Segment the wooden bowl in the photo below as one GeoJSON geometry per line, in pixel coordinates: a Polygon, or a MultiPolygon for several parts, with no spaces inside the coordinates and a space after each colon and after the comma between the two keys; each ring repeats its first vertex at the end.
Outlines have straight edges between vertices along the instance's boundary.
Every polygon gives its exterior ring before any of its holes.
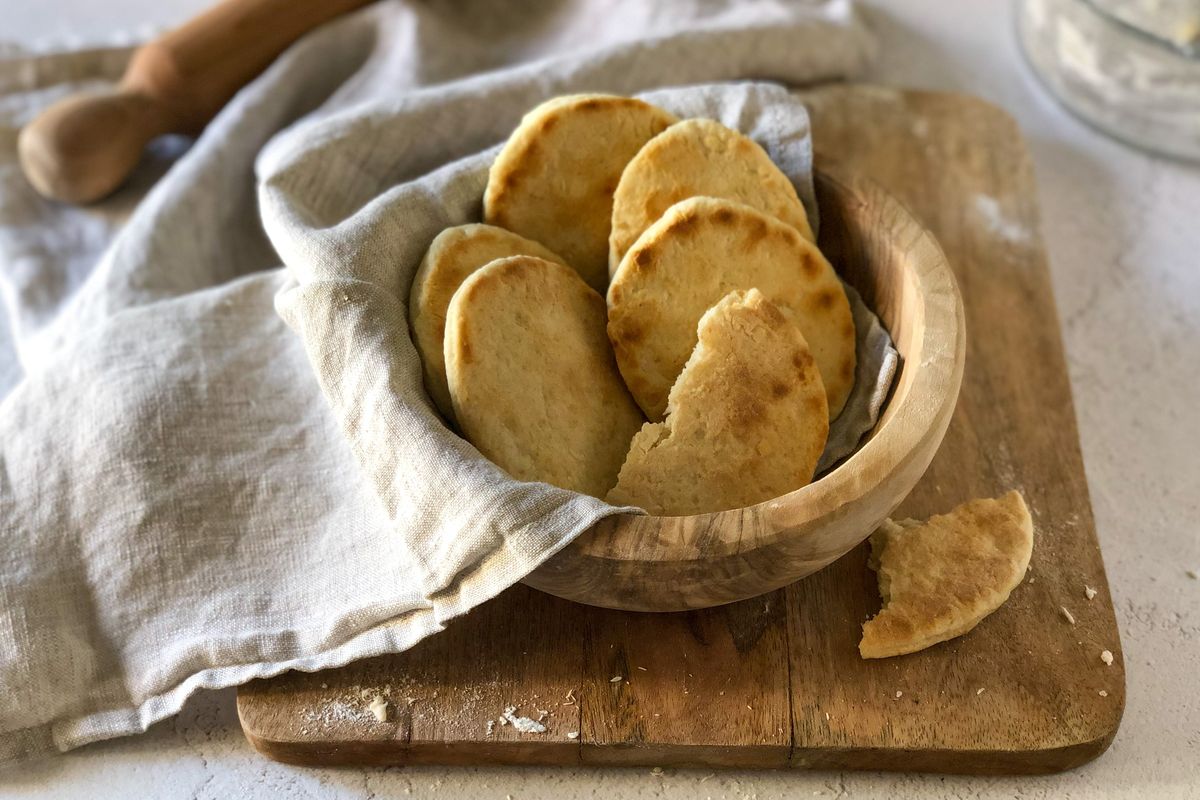
{"type": "Polygon", "coordinates": [[[813,484],[753,507],[685,517],[617,515],[597,523],[524,580],[535,589],[585,604],[635,611],[677,611],[720,605],[772,591],[819,570],[861,543],[904,499],[927,468],[943,438],[957,400],[965,358],[964,308],[952,271],[936,240],[900,203],[874,183],[834,165],[823,164],[815,176],[821,218],[819,246],[846,281],[855,286],[889,331],[902,359],[889,401],[868,440],[845,462],[813,484]]]}

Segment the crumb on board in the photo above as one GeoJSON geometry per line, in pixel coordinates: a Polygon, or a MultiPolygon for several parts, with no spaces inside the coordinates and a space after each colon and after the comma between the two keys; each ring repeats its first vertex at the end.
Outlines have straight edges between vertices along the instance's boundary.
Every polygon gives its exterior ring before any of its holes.
{"type": "Polygon", "coordinates": [[[547,728],[541,721],[517,715],[518,706],[507,706],[500,718],[501,724],[510,724],[518,731],[522,733],[528,733],[541,734],[546,732],[547,728]]]}
{"type": "Polygon", "coordinates": [[[985,687],[981,687],[976,690],[976,694],[977,696],[982,695],[985,691],[985,687]]]}
{"type": "Polygon", "coordinates": [[[638,666],[637,669],[641,671],[648,671],[647,668],[640,666],[638,666]]]}
{"type": "Polygon", "coordinates": [[[1100,658],[1103,663],[1107,666],[1111,666],[1114,660],[1113,654],[1110,650],[1104,649],[1100,654],[1100,658]]]}
{"type": "Polygon", "coordinates": [[[1076,620],[1070,611],[1064,606],[1060,606],[1060,613],[1069,624],[1074,625],[1076,624],[1076,620]]]}
{"type": "Polygon", "coordinates": [[[381,695],[377,695],[368,703],[368,708],[379,722],[386,722],[388,718],[389,707],[387,701],[381,695]]]}
{"type": "Polygon", "coordinates": [[[1096,589],[1090,586],[1085,585],[1085,595],[1088,600],[1094,599],[1098,593],[1096,589]]]}
{"type": "Polygon", "coordinates": [[[662,767],[655,766],[650,770],[651,774],[657,776],[661,776],[664,772],[662,767]]]}
{"type": "Polygon", "coordinates": [[[1109,693],[1105,690],[1099,690],[1098,695],[1101,697],[1107,697],[1109,693]]]}
{"type": "Polygon", "coordinates": [[[493,735],[495,724],[494,720],[489,719],[486,723],[486,735],[489,736],[493,735]]]}
{"type": "Polygon", "coordinates": [[[610,678],[610,683],[618,683],[623,680],[623,676],[617,675],[610,678]]]}
{"type": "Polygon", "coordinates": [[[577,740],[580,735],[578,731],[567,732],[566,737],[572,740],[577,740]]]}
{"type": "Polygon", "coordinates": [[[899,699],[903,696],[903,692],[898,690],[895,694],[895,698],[899,699]]]}

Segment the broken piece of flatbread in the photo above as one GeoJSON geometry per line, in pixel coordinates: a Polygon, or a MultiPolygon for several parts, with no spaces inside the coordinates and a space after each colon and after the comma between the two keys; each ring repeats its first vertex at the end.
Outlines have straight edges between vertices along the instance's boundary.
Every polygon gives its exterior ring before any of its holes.
{"type": "Polygon", "coordinates": [[[1016,489],[996,499],[975,499],[923,522],[915,520],[886,521],[871,537],[871,566],[877,572],[883,607],[875,617],[863,624],[863,636],[859,647],[862,658],[881,658],[915,652],[969,632],[986,616],[1001,606],[1024,576],[1030,560],[1033,541],[1032,520],[1022,495],[1016,489]]]}
{"type": "Polygon", "coordinates": [[[703,315],[698,326],[698,343],[670,393],[664,423],[646,423],[634,438],[614,488],[606,498],[612,504],[638,506],[657,516],[679,516],[746,507],[786,494],[809,483],[826,441],[829,427],[826,394],[817,365],[798,326],[757,290],[731,292],[703,315]]]}
{"type": "Polygon", "coordinates": [[[856,330],[848,299],[835,270],[815,246],[789,225],[742,203],[720,198],[692,197],[674,205],[643,234],[626,254],[608,291],[608,331],[624,381],[650,421],[662,419],[672,387],[696,345],[698,320],[732,290],[756,288],[775,305],[791,313],[816,361],[824,385],[831,421],[841,412],[854,382],[856,359],[856,330]]]}

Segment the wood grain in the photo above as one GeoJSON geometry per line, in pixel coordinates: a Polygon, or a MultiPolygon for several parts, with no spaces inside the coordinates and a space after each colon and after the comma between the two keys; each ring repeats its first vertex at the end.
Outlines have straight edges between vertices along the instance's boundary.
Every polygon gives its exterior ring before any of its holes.
{"type": "Polygon", "coordinates": [[[1069,769],[1103,753],[1117,730],[1124,704],[1124,663],[1087,494],[1057,320],[1040,236],[1034,179],[1019,133],[1008,116],[979,100],[952,95],[836,85],[809,93],[818,149],[882,182],[937,234],[959,279],[971,334],[962,394],[940,452],[899,513],[918,516],[945,511],[964,500],[1019,486],[1035,518],[1035,545],[1029,578],[1002,608],[964,637],[909,656],[867,662],[856,655],[861,621],[879,607],[877,590],[862,547],[785,590],[725,607],[681,614],[640,614],[577,606],[518,586],[411,651],[315,675],[290,674],[242,688],[238,705],[250,742],[269,755],[302,764],[446,762],[684,764],[1029,773],[1069,769]],[[295,720],[319,714],[347,688],[390,684],[425,697],[438,690],[442,721],[412,730],[358,724],[306,729],[295,720]],[[515,699],[562,692],[564,686],[578,686],[580,738],[564,748],[557,719],[550,738],[516,734],[502,745],[483,735],[487,721],[515,699]],[[531,641],[527,654],[514,662],[513,641],[531,641]],[[1111,668],[1099,661],[1104,648],[1116,655],[1111,668]],[[1074,626],[1061,615],[1061,605],[1072,611],[1074,626]],[[1085,585],[1099,592],[1088,602],[1085,585]]]}

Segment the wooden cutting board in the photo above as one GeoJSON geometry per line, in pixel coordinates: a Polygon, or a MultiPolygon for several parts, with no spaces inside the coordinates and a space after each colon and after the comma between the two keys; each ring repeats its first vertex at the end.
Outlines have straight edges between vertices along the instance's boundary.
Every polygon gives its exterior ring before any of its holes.
{"type": "Polygon", "coordinates": [[[1103,753],[1117,730],[1125,700],[1124,668],[1116,623],[1092,518],[1055,305],[1042,243],[1032,165],[1013,119],[982,101],[966,96],[839,85],[808,91],[818,151],[874,177],[909,206],[937,235],[956,271],[967,311],[968,351],[962,393],[946,439],[931,467],[897,515],[925,517],[975,497],[1021,488],[1033,513],[1036,537],[1030,573],[1005,606],[964,637],[909,656],[865,662],[856,653],[861,622],[879,608],[877,589],[862,547],[800,583],[759,598],[700,612],[652,615],[584,607],[518,585],[410,651],[316,674],[293,673],[247,685],[239,691],[238,710],[248,740],[270,758],[302,765],[428,763],[605,764],[920,770],[983,773],[1039,773],[1073,768],[1103,753]],[[494,723],[510,705],[523,717],[543,717],[548,731],[537,735],[494,723]],[[379,694],[389,704],[388,721],[379,722],[367,706],[379,694]],[[1111,667],[1100,661],[1104,649],[1116,657],[1111,667]]]}

